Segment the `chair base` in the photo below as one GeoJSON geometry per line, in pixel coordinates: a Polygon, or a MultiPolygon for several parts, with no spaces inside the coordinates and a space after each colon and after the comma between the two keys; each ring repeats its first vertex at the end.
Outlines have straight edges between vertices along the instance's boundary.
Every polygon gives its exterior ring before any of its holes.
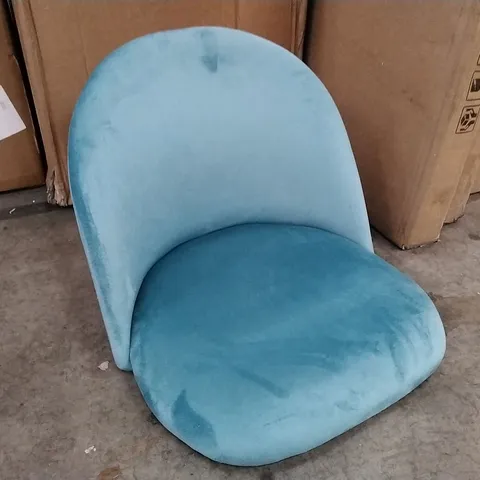
{"type": "Polygon", "coordinates": [[[350,241],[320,229],[287,225],[251,224],[228,228],[184,243],[157,262],[145,278],[136,302],[132,329],[131,360],[135,376],[146,402],[163,425],[192,448],[218,462],[246,466],[272,463],[314,448],[355,426],[399,400],[432,374],[444,356],[445,334],[438,313],[429,298],[415,283],[378,257],[350,241]]]}

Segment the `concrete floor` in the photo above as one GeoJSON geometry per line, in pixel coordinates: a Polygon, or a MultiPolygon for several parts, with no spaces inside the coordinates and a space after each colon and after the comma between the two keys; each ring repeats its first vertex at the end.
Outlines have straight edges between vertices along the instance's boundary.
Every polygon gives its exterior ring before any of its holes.
{"type": "Polygon", "coordinates": [[[142,399],[131,374],[121,372],[112,363],[106,372],[96,368],[100,363],[112,359],[72,211],[25,206],[11,213],[0,198],[0,319],[2,330],[0,341],[0,479],[5,480],[89,479],[106,480],[229,479],[234,480],[313,479],[324,480],[479,480],[480,470],[480,197],[469,203],[467,215],[455,225],[446,227],[439,244],[403,253],[380,237],[376,237],[376,247],[379,254],[413,277],[429,292],[439,308],[447,330],[447,356],[439,370],[427,382],[398,404],[360,426],[310,453],[264,468],[236,468],[215,464],[195,453],[163,429],[152,417],[142,399]]]}

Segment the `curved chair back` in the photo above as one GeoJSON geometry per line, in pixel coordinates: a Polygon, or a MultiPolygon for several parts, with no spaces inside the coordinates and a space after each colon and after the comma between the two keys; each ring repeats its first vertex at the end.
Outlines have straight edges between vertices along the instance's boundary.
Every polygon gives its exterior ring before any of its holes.
{"type": "Polygon", "coordinates": [[[75,212],[116,363],[121,369],[129,369],[130,330],[135,299],[144,276],[156,261],[181,243],[203,234],[232,225],[253,222],[286,223],[318,227],[334,232],[370,249],[372,245],[361,186],[347,135],[336,106],[320,81],[299,59],[275,44],[245,32],[215,27],[203,27],[158,33],[134,40],[115,51],[94,71],[76,106],[69,136],[69,172],[75,212]]]}

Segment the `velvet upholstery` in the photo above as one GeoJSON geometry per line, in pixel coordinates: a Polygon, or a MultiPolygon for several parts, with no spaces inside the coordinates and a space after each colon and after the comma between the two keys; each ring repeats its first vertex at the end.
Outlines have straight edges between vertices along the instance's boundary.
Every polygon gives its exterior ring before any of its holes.
{"type": "Polygon", "coordinates": [[[345,128],[333,101],[317,77],[296,57],[273,43],[243,32],[213,26],[152,34],[132,41],[108,56],[92,74],[75,108],[69,139],[69,175],[76,216],[116,364],[123,369],[133,371],[146,402],[165,427],[197,451],[217,461],[239,465],[257,465],[273,462],[309,450],[367,419],[405,395],[433,372],[444,354],[445,337],[439,316],[426,294],[409,279],[374,255],[360,182],[345,128]]]}
{"type": "Polygon", "coordinates": [[[147,275],[140,290],[134,313],[131,356],[134,374],[146,401],[163,425],[194,449],[217,461],[238,465],[258,465],[274,462],[316,447],[382,410],[408,393],[434,371],[445,353],[445,335],[437,311],[427,295],[412,281],[371,252],[346,239],[319,229],[295,226],[250,224],[232,227],[184,243],[159,260],[147,275]]]}
{"type": "Polygon", "coordinates": [[[362,191],[345,128],[333,101],[317,77],[294,55],[273,43],[244,32],[221,28],[193,28],[150,35],[130,42],[107,57],[93,73],[78,101],[71,124],[69,140],[69,174],[75,210],[116,363],[121,369],[130,369],[129,352],[131,317],[137,292],[146,273],[155,261],[181,242],[223,227],[248,222],[281,222],[321,227],[345,236],[368,248],[371,242],[362,191]]]}

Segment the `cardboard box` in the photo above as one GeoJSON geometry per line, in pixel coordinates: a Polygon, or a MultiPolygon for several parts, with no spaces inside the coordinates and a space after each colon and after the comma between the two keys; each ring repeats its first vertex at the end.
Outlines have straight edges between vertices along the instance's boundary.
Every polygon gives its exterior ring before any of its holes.
{"type": "Polygon", "coordinates": [[[129,40],[148,33],[169,29],[201,25],[219,25],[246,30],[267,38],[298,54],[302,52],[307,0],[74,0],[13,0],[13,8],[25,56],[48,163],[47,188],[49,201],[61,205],[70,204],[70,199],[67,176],[67,136],[71,115],[76,101],[87,79],[97,64],[109,53],[129,40]]]}
{"type": "Polygon", "coordinates": [[[471,93],[472,80],[480,69],[480,2],[476,0],[438,1],[318,0],[312,3],[309,36],[306,40],[306,61],[323,81],[337,103],[346,125],[357,161],[364,189],[371,222],[377,229],[403,249],[433,242],[438,238],[480,127],[477,121],[480,108],[480,96],[475,87],[471,93]]]}
{"type": "Polygon", "coordinates": [[[25,92],[21,74],[12,43],[6,11],[4,5],[0,3],[0,191],[4,191],[26,187],[37,186],[44,183],[44,174],[35,139],[31,116],[25,92]]]}

